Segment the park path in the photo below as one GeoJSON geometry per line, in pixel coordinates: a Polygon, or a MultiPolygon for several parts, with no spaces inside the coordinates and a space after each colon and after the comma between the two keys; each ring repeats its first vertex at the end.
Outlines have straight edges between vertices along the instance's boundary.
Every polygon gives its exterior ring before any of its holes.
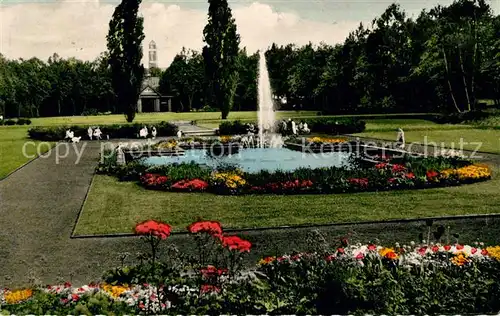
{"type": "MultiPolygon", "coordinates": [[[[0,182],[0,288],[7,286],[23,286],[29,283],[52,284],[67,281],[77,284],[86,284],[100,279],[104,271],[120,265],[120,255],[127,252],[133,257],[140,251],[144,250],[140,241],[133,237],[105,238],[70,238],[75,223],[89,189],[98,160],[101,146],[99,142],[82,142],[75,147],[71,146],[66,157],[56,160],[57,153],[64,154],[67,143],[61,143],[51,150],[46,158],[37,158],[0,182]],[[82,157],[75,165],[80,152],[82,157]]],[[[271,251],[267,247],[268,239],[285,240],[292,247],[296,241],[306,234],[310,229],[304,227],[287,230],[280,229],[265,231],[249,232],[256,248],[261,250],[252,253],[252,260],[256,260],[261,252],[271,251]]],[[[373,229],[379,234],[385,230],[393,232],[397,229],[404,231],[408,230],[408,226],[386,226],[378,224],[373,229]]],[[[182,235],[176,235],[169,239],[180,247],[192,247],[192,243],[182,235]]],[[[344,233],[348,227],[339,227],[335,231],[344,233]]],[[[500,156],[496,156],[496,164],[500,166],[500,156]]]]}
{"type": "Polygon", "coordinates": [[[107,268],[117,264],[120,249],[126,249],[126,243],[135,242],[132,238],[108,239],[90,239],[84,240],[70,239],[72,230],[90,185],[98,159],[100,150],[100,142],[83,142],[73,147],[73,144],[61,143],[51,150],[47,157],[37,158],[19,170],[0,182],[0,286],[8,284],[25,284],[30,281],[53,282],[72,279],[79,282],[88,282],[88,278],[97,278],[107,268]],[[64,155],[69,144],[67,157],[56,160],[57,153],[64,155]],[[93,275],[88,275],[88,271],[94,271],[93,275]],[[78,153],[82,154],[78,162],[78,153]]]}

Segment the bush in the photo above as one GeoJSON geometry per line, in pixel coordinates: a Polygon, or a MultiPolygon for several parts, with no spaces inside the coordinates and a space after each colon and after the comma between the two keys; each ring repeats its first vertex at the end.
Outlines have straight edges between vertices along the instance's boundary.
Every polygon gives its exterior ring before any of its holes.
{"type": "MultiPolygon", "coordinates": [[[[308,127],[312,133],[321,133],[334,135],[359,133],[364,131],[366,123],[363,121],[356,118],[307,118],[294,121],[298,125],[300,122],[308,124],[308,127]]],[[[247,123],[243,123],[238,120],[234,121],[228,121],[222,122],[219,126],[219,135],[239,135],[247,133],[247,123]]],[[[284,131],[282,121],[278,121],[276,128],[277,131],[282,134],[291,134],[291,126],[287,121],[287,130],[284,131]]],[[[258,128],[255,122],[254,124],[257,130],[258,128]]]]}
{"type": "Polygon", "coordinates": [[[9,125],[9,126],[17,124],[16,123],[16,121],[11,119],[6,120],[4,121],[4,125],[9,125]]]}
{"type": "Polygon", "coordinates": [[[31,124],[31,120],[29,119],[19,118],[16,123],[18,125],[29,125],[31,124]]]}
{"type": "MultiPolygon", "coordinates": [[[[82,139],[88,139],[87,131],[89,126],[59,126],[55,127],[39,127],[31,128],[28,132],[30,138],[43,141],[56,141],[63,140],[66,134],[66,130],[71,129],[74,133],[75,137],[82,137],[82,139]]],[[[101,131],[103,134],[103,139],[107,134],[111,138],[137,138],[140,129],[144,128],[144,124],[137,123],[129,125],[109,125],[100,127],[101,131]]],[[[149,133],[148,137],[151,137],[151,127],[155,126],[157,130],[157,136],[174,136],[177,132],[177,126],[167,122],[162,122],[154,125],[147,125],[149,133]]],[[[95,128],[95,125],[90,127],[95,128]]]]}
{"type": "Polygon", "coordinates": [[[226,121],[222,122],[219,126],[219,135],[233,135],[246,134],[247,132],[247,125],[238,120],[234,121],[226,121]]]}

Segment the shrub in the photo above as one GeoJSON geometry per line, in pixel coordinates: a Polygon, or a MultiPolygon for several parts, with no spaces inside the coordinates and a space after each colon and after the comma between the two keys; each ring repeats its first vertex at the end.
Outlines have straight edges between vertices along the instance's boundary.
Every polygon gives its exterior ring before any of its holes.
{"type": "Polygon", "coordinates": [[[16,123],[16,121],[11,119],[6,120],[4,121],[4,125],[15,125],[16,123]]]}
{"type": "MultiPolygon", "coordinates": [[[[312,133],[333,134],[331,135],[348,134],[364,132],[366,123],[363,121],[356,118],[323,118],[319,117],[317,118],[308,118],[295,120],[297,125],[301,122],[308,124],[308,127],[312,133]]],[[[239,135],[247,133],[247,124],[237,120],[235,121],[228,121],[222,122],[219,126],[219,135],[239,135]]],[[[291,134],[291,126],[287,121],[287,128],[285,132],[282,121],[277,121],[275,129],[282,134],[291,134]]],[[[258,129],[257,124],[253,123],[257,130],[258,129]]]]}
{"type": "Polygon", "coordinates": [[[246,134],[247,132],[247,125],[238,120],[235,121],[226,121],[222,122],[219,126],[219,135],[231,135],[246,134]]]}
{"type": "Polygon", "coordinates": [[[31,124],[31,120],[29,119],[19,118],[16,123],[18,125],[29,125],[31,124]]]}
{"type": "MultiPolygon", "coordinates": [[[[148,127],[149,133],[148,137],[151,137],[151,127],[154,126],[157,130],[157,136],[174,136],[177,132],[177,126],[167,122],[162,122],[157,124],[149,125],[137,123],[128,125],[108,125],[100,127],[103,136],[107,135],[111,138],[137,138],[140,129],[142,129],[145,125],[148,127]]],[[[75,137],[81,137],[84,139],[88,139],[87,131],[89,126],[59,126],[55,127],[37,127],[31,128],[28,132],[30,138],[43,141],[56,141],[63,140],[66,134],[66,130],[71,129],[74,133],[75,137]]],[[[90,127],[95,128],[95,125],[90,127]]]]}

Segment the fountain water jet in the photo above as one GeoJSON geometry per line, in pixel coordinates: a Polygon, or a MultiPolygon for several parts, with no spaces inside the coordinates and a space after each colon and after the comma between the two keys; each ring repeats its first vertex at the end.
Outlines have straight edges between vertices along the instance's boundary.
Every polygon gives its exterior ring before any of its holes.
{"type": "Polygon", "coordinates": [[[258,85],[258,107],[259,147],[264,148],[265,146],[275,148],[282,147],[283,141],[280,135],[275,133],[275,125],[276,121],[274,109],[274,105],[269,77],[265,55],[263,50],[259,51],[258,85]]]}

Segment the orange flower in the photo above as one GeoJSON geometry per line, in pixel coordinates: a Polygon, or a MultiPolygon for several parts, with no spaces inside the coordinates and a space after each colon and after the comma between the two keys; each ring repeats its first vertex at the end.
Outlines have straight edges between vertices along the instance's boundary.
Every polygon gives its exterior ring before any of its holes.
{"type": "Polygon", "coordinates": [[[470,260],[468,259],[466,254],[462,252],[458,252],[454,257],[450,259],[452,263],[458,266],[462,266],[469,262],[470,260]]]}

